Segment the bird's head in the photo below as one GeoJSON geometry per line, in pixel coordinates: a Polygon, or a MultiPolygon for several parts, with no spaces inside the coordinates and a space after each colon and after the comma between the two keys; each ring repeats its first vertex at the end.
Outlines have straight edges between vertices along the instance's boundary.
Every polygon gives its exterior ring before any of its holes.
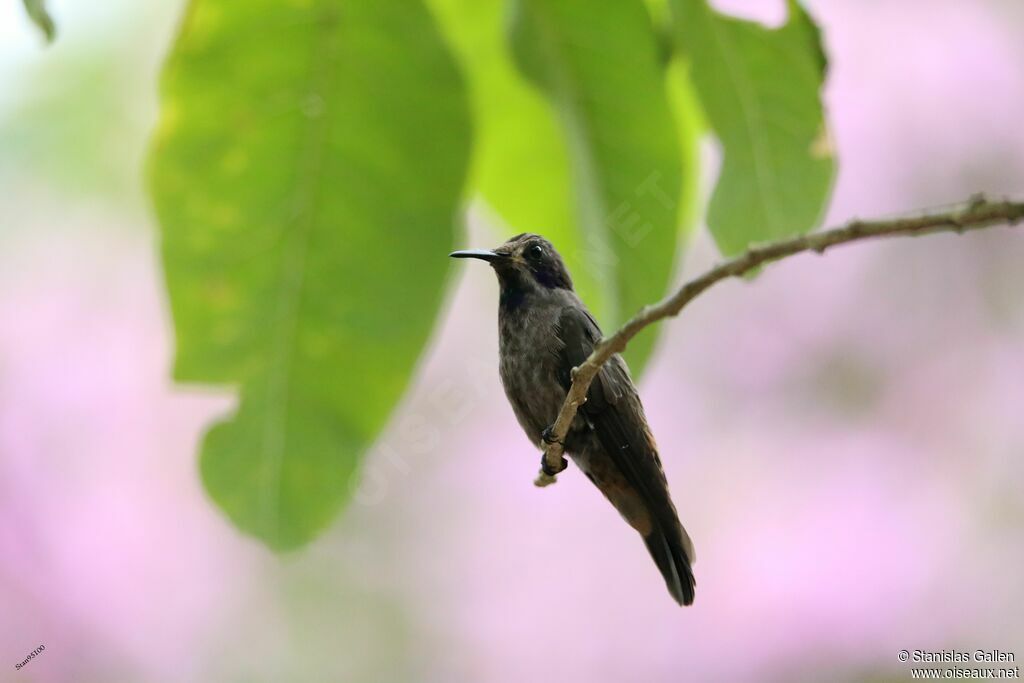
{"type": "Polygon", "coordinates": [[[456,258],[476,258],[489,262],[498,276],[503,292],[541,288],[551,289],[560,288],[572,290],[573,286],[570,276],[560,256],[550,242],[537,234],[523,233],[511,238],[505,243],[493,250],[467,250],[451,252],[450,256],[456,258]]]}

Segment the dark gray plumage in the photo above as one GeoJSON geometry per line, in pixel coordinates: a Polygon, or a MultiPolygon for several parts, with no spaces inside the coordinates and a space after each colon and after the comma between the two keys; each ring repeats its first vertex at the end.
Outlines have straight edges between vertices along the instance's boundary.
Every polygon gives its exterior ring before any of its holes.
{"type": "MultiPolygon", "coordinates": [[[[540,444],[554,422],[571,383],[571,370],[587,359],[602,332],[573,290],[571,279],[558,253],[548,241],[534,234],[520,234],[493,251],[477,250],[454,252],[451,256],[477,258],[490,262],[498,277],[501,290],[499,308],[500,372],[504,388],[518,420],[532,442],[540,444]]],[[[681,604],[692,604],[695,584],[691,566],[695,558],[692,543],[680,523],[668,491],[666,478],[638,395],[623,358],[616,354],[604,365],[596,377],[566,439],[565,452],[611,502],[627,522],[641,534],[674,599],[681,604]]]]}

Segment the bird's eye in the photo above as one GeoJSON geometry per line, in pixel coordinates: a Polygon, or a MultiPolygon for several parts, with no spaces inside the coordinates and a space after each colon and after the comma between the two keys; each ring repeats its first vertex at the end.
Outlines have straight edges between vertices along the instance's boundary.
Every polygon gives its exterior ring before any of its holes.
{"type": "Polygon", "coordinates": [[[528,250],[528,256],[532,259],[538,259],[543,256],[544,251],[542,246],[538,244],[533,244],[528,250]]]}

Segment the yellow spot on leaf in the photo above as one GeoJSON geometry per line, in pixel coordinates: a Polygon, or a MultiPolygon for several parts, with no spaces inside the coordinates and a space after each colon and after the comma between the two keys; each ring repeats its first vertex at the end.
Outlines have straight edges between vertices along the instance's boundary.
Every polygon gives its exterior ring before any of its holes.
{"type": "Polygon", "coordinates": [[[816,159],[829,159],[833,158],[835,152],[832,138],[826,125],[823,124],[819,129],[818,134],[810,147],[810,155],[816,159]]]}
{"type": "Polygon", "coordinates": [[[216,31],[223,22],[223,11],[221,7],[213,3],[205,2],[207,3],[196,3],[194,13],[191,18],[188,26],[190,37],[194,40],[199,36],[204,37],[216,31]]]}

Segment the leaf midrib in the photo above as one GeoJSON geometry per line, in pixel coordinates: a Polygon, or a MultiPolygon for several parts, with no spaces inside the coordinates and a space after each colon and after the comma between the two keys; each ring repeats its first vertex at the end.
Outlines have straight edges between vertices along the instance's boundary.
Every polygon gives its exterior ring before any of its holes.
{"type": "Polygon", "coordinates": [[[770,175],[772,171],[771,155],[763,138],[756,134],[759,122],[764,128],[764,119],[755,90],[737,63],[737,56],[734,52],[731,37],[726,36],[720,20],[713,11],[707,7],[704,0],[699,0],[704,10],[708,15],[712,36],[723,57],[722,61],[740,100],[744,126],[739,129],[745,132],[753,155],[757,191],[768,222],[772,229],[780,224],[778,207],[772,199],[771,182],[770,175]]]}
{"type": "Polygon", "coordinates": [[[285,228],[285,253],[282,259],[275,318],[277,323],[272,342],[265,397],[266,415],[261,444],[260,457],[267,460],[266,505],[264,512],[269,538],[279,534],[280,506],[283,485],[282,470],[286,450],[287,418],[291,384],[291,369],[295,354],[300,319],[299,314],[305,291],[305,263],[316,219],[316,208],[319,186],[317,179],[322,174],[324,145],[329,127],[329,88],[333,62],[328,53],[329,40],[338,28],[338,20],[328,12],[318,7],[310,74],[305,92],[300,93],[300,98],[319,97],[322,109],[317,116],[310,117],[302,111],[303,100],[298,103],[299,115],[311,123],[306,126],[296,166],[296,188],[290,204],[294,208],[293,229],[285,228]]]}

